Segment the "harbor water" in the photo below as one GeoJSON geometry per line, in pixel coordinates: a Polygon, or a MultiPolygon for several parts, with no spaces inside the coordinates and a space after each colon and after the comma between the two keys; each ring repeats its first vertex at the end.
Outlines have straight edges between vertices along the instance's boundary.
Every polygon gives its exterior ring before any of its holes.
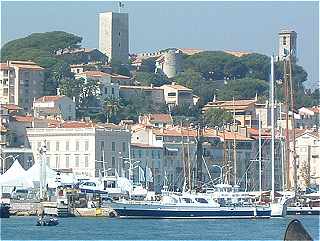
{"type": "Polygon", "coordinates": [[[283,240],[284,234],[287,226],[290,221],[295,218],[299,219],[308,232],[310,233],[314,240],[319,240],[319,216],[288,216],[284,218],[276,218],[257,220],[248,220],[244,219],[236,220],[224,220],[220,219],[216,220],[194,219],[177,219],[173,220],[165,219],[161,220],[157,219],[138,219],[102,218],[60,218],[58,226],[49,227],[47,226],[41,227],[35,226],[37,217],[11,217],[8,219],[1,219],[1,240],[83,240],[160,240],[226,240],[283,240]]]}

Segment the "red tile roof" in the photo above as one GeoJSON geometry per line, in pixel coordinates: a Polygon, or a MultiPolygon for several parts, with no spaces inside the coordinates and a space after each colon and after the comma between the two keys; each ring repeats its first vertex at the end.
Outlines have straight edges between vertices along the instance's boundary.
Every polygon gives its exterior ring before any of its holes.
{"type": "Polygon", "coordinates": [[[30,61],[10,61],[9,64],[16,67],[24,69],[39,70],[43,70],[45,69],[41,67],[35,63],[30,61]]]}
{"type": "Polygon", "coordinates": [[[56,101],[61,99],[66,96],[62,95],[57,95],[55,96],[44,96],[38,98],[38,100],[37,98],[35,102],[47,102],[56,101]]]}
{"type": "Polygon", "coordinates": [[[177,84],[172,84],[170,85],[165,85],[161,86],[161,88],[168,87],[173,88],[179,91],[190,91],[192,90],[184,86],[177,84]]]}
{"type": "Polygon", "coordinates": [[[111,74],[109,74],[99,71],[85,71],[81,73],[80,72],[79,76],[84,75],[87,77],[100,77],[111,76],[111,74]]]}
{"type": "Polygon", "coordinates": [[[13,104],[1,104],[1,108],[4,108],[8,110],[17,110],[15,111],[19,110],[22,110],[22,108],[17,105],[13,104]]]}
{"type": "Polygon", "coordinates": [[[72,121],[71,121],[68,121],[64,122],[50,122],[49,128],[85,128],[96,127],[96,124],[95,124],[91,122],[72,121]]]}
{"type": "MultiPolygon", "coordinates": [[[[165,136],[185,136],[196,137],[197,135],[197,130],[189,128],[189,129],[185,128],[181,128],[178,126],[176,126],[172,128],[162,129],[153,129],[153,133],[156,135],[165,136]]],[[[227,140],[233,140],[234,138],[238,141],[247,141],[252,140],[252,139],[241,134],[228,131],[225,131],[225,133],[221,132],[217,132],[213,129],[208,128],[204,130],[203,135],[205,137],[218,137],[222,139],[224,138],[227,140]]]]}
{"type": "Polygon", "coordinates": [[[157,148],[161,149],[161,147],[154,146],[146,144],[138,143],[131,143],[131,146],[142,148],[157,148]]]}
{"type": "Polygon", "coordinates": [[[0,63],[0,70],[6,70],[13,69],[13,67],[9,66],[8,63],[0,63]]]}
{"type": "Polygon", "coordinates": [[[173,121],[171,115],[167,114],[149,114],[150,121],[161,122],[168,122],[172,123],[173,121]]]}
{"type": "Polygon", "coordinates": [[[32,122],[34,120],[33,116],[13,116],[14,119],[18,122],[32,122]]]}

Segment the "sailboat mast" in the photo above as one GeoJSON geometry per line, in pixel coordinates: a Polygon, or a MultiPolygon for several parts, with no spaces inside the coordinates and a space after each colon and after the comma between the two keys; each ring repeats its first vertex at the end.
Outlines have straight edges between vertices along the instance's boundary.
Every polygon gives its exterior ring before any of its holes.
{"type": "Polygon", "coordinates": [[[271,190],[271,201],[274,202],[275,186],[275,128],[274,123],[275,125],[274,114],[274,63],[273,56],[271,56],[271,75],[270,79],[271,89],[271,162],[272,174],[271,181],[272,179],[271,190]]]}
{"type": "Polygon", "coordinates": [[[289,166],[290,160],[290,155],[289,136],[289,114],[288,91],[288,83],[287,68],[287,64],[286,59],[283,60],[284,66],[284,95],[285,117],[286,122],[285,139],[285,148],[286,168],[286,186],[287,190],[290,190],[291,188],[290,177],[289,172],[290,174],[290,164],[289,166]]]}
{"type": "Polygon", "coordinates": [[[294,188],[295,198],[297,194],[297,175],[296,156],[296,152],[295,133],[295,125],[294,112],[295,108],[294,99],[294,90],[292,74],[292,70],[291,53],[290,53],[288,57],[289,57],[289,61],[288,59],[289,65],[289,75],[290,89],[290,93],[291,111],[292,112],[291,119],[291,123],[293,130],[293,136],[292,140],[293,144],[293,148],[292,153],[293,159],[294,183],[294,188]]]}
{"type": "Polygon", "coordinates": [[[191,169],[190,151],[190,145],[189,130],[189,126],[187,126],[187,146],[188,162],[188,179],[189,189],[190,193],[192,189],[192,184],[191,169]]]}
{"type": "Polygon", "coordinates": [[[259,134],[259,191],[260,195],[259,199],[261,203],[262,195],[262,148],[261,131],[261,120],[260,113],[258,113],[258,118],[259,124],[258,122],[259,134]]]}
{"type": "Polygon", "coordinates": [[[234,96],[233,98],[233,120],[234,128],[233,132],[234,131],[233,147],[233,151],[234,167],[234,185],[237,185],[237,163],[236,146],[236,128],[235,113],[235,109],[234,96]]]}
{"type": "Polygon", "coordinates": [[[180,128],[181,136],[182,152],[182,157],[183,173],[184,180],[183,183],[183,189],[185,188],[186,178],[186,170],[185,155],[184,141],[184,137],[182,129],[182,122],[181,120],[180,128]]]}

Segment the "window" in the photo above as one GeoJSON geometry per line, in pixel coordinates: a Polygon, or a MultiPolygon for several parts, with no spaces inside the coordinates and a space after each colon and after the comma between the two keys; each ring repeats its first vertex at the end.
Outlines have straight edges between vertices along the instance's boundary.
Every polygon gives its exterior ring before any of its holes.
{"type": "Polygon", "coordinates": [[[78,167],[79,167],[79,155],[76,155],[75,158],[75,166],[78,167]]]}
{"type": "Polygon", "coordinates": [[[284,36],[283,39],[283,45],[286,45],[286,36],[284,36]]]}
{"type": "Polygon", "coordinates": [[[115,151],[115,142],[112,142],[112,151],[115,151]]]}
{"type": "Polygon", "coordinates": [[[87,141],[85,141],[85,151],[88,151],[89,147],[89,142],[87,141]]]}
{"type": "Polygon", "coordinates": [[[47,151],[50,151],[50,142],[46,142],[47,151]]]}
{"type": "Polygon", "coordinates": [[[89,159],[88,155],[85,155],[85,166],[86,168],[89,167],[89,159]]]}
{"type": "Polygon", "coordinates": [[[160,151],[156,152],[158,153],[158,157],[160,160],[161,156],[161,152],[160,151]]]}
{"type": "Polygon", "coordinates": [[[155,151],[153,149],[151,152],[152,159],[156,158],[155,157],[155,151]]]}
{"type": "Polygon", "coordinates": [[[104,150],[104,141],[101,141],[100,144],[100,150],[104,150]]]}
{"type": "Polygon", "coordinates": [[[168,93],[169,98],[170,97],[172,97],[176,96],[176,93],[175,92],[172,92],[168,93]]]}
{"type": "Polygon", "coordinates": [[[57,140],[56,145],[56,151],[59,151],[59,142],[57,140]]]}
{"type": "Polygon", "coordinates": [[[115,157],[112,157],[112,168],[116,167],[115,166],[115,157]]]}
{"type": "Polygon", "coordinates": [[[122,150],[124,154],[126,151],[126,142],[123,142],[122,145],[122,150]]]}
{"type": "Polygon", "coordinates": [[[138,150],[138,155],[140,159],[142,156],[142,150],[138,150]]]}
{"type": "Polygon", "coordinates": [[[76,151],[79,151],[79,141],[76,141],[76,151]]]}
{"type": "Polygon", "coordinates": [[[66,141],[66,151],[69,151],[69,141],[66,141]]]}
{"type": "Polygon", "coordinates": [[[120,33],[119,31],[119,35],[120,37],[120,33]]]}
{"type": "Polygon", "coordinates": [[[114,95],[115,93],[114,88],[111,89],[111,94],[114,95]]]}
{"type": "Polygon", "coordinates": [[[70,163],[69,165],[70,158],[69,155],[66,155],[66,165],[65,163],[66,168],[69,168],[70,163]]]}
{"type": "Polygon", "coordinates": [[[105,86],[104,91],[105,95],[109,94],[108,93],[108,88],[106,87],[105,86]]]}
{"type": "Polygon", "coordinates": [[[319,155],[312,155],[312,158],[319,158],[319,155]]]}
{"type": "Polygon", "coordinates": [[[156,140],[162,140],[162,136],[156,136],[156,140]]]}
{"type": "Polygon", "coordinates": [[[59,157],[57,154],[55,160],[56,158],[56,162],[55,165],[56,169],[59,169],[59,157]]]}

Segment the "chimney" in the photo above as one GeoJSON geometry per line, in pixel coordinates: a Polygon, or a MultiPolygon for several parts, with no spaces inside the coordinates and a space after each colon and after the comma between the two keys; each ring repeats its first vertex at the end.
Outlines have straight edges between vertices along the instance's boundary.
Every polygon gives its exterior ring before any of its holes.
{"type": "Polygon", "coordinates": [[[73,102],[76,102],[76,98],[74,96],[73,98],[73,102]]]}
{"type": "Polygon", "coordinates": [[[172,82],[172,85],[175,85],[176,83],[177,82],[172,82]]]}
{"type": "Polygon", "coordinates": [[[57,95],[60,96],[60,88],[55,89],[57,90],[57,95]]]}
{"type": "Polygon", "coordinates": [[[150,84],[150,87],[153,88],[155,86],[152,84],[150,84]]]}

